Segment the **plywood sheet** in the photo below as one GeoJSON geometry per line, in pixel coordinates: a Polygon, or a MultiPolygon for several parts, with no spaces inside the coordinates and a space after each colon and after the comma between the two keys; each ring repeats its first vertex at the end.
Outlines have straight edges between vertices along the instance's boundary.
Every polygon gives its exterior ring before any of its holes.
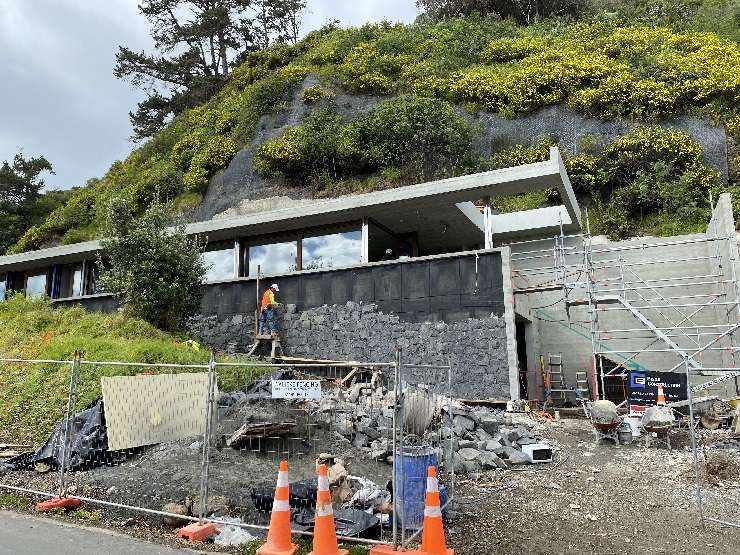
{"type": "Polygon", "coordinates": [[[197,436],[204,434],[208,377],[206,373],[174,374],[106,377],[101,380],[109,450],[116,450],[137,447],[197,436]]]}

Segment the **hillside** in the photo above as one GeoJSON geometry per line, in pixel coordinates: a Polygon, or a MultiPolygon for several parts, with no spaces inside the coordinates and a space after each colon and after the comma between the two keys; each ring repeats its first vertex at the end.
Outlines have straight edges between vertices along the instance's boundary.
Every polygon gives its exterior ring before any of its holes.
{"type": "MultiPolygon", "coordinates": [[[[115,162],[105,176],[78,190],[42,223],[29,229],[11,251],[17,252],[96,237],[110,196],[126,195],[141,212],[155,196],[168,200],[188,219],[207,218],[238,207],[241,202],[276,194],[292,197],[329,196],[413,183],[423,180],[534,161],[546,155],[548,144],[557,143],[562,147],[577,195],[590,212],[593,231],[618,236],[679,233],[701,229],[708,217],[708,192],[736,191],[740,136],[740,49],[736,42],[709,32],[679,31],[668,27],[628,25],[611,19],[567,24],[556,20],[525,27],[491,18],[470,17],[436,23],[382,24],[346,29],[330,26],[312,33],[295,46],[278,45],[252,55],[233,72],[226,87],[204,105],[177,117],[169,126],[121,162],[115,162]]],[[[498,210],[541,206],[556,200],[551,193],[496,201],[498,210]]]]}
{"type": "MultiPolygon", "coordinates": [[[[5,357],[47,360],[70,360],[78,348],[87,360],[129,361],[154,363],[201,364],[209,362],[210,350],[196,350],[181,337],[172,336],[155,328],[143,321],[116,314],[88,312],[81,308],[53,308],[49,300],[29,301],[18,295],[0,304],[0,328],[4,330],[0,338],[0,356],[5,357]]],[[[0,364],[0,442],[38,442],[50,432],[55,422],[62,418],[66,408],[70,371],[70,364],[38,364],[29,366],[21,364],[0,364]]],[[[132,375],[138,372],[137,368],[84,366],[80,372],[78,411],[100,397],[100,376],[132,375]]],[[[218,370],[219,388],[230,391],[244,387],[259,369],[227,367],[218,370]]]]}

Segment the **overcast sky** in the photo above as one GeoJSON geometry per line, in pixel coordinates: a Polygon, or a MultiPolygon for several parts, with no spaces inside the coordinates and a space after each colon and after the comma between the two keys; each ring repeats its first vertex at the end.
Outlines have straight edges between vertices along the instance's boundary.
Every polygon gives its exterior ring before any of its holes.
{"type": "MultiPolygon", "coordinates": [[[[0,0],[0,161],[10,159],[20,147],[26,155],[45,155],[57,174],[46,178],[47,188],[66,188],[84,184],[89,177],[101,177],[113,161],[124,158],[133,148],[128,113],[143,96],[126,82],[115,79],[112,74],[116,50],[121,44],[134,50],[151,49],[147,20],[137,12],[137,0],[0,0]]],[[[359,25],[366,22],[383,20],[411,22],[417,15],[414,0],[308,0],[308,12],[305,17],[304,32],[320,27],[330,19],[339,19],[342,25],[359,25]]]]}

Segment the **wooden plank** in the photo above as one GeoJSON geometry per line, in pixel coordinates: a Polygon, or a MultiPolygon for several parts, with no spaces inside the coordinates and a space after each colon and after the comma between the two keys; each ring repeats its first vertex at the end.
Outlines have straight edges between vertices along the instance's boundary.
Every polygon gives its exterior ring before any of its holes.
{"type": "Polygon", "coordinates": [[[236,448],[247,440],[254,439],[262,439],[273,436],[279,436],[287,434],[294,430],[296,422],[292,420],[278,422],[265,422],[247,423],[240,427],[226,442],[227,446],[236,448]]]}

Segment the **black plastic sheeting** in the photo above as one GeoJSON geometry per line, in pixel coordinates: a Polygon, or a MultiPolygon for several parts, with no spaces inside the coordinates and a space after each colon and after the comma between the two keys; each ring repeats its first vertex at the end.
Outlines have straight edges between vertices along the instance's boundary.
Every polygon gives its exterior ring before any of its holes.
{"type": "MultiPolygon", "coordinates": [[[[73,415],[70,429],[71,439],[69,443],[69,452],[67,456],[67,470],[84,470],[105,464],[109,465],[123,462],[134,450],[108,451],[107,446],[107,437],[102,400],[97,400],[86,409],[73,415]]],[[[62,465],[62,445],[65,428],[65,420],[61,420],[55,427],[46,443],[36,451],[22,454],[6,461],[4,466],[10,470],[33,470],[37,463],[47,464],[52,469],[59,469],[62,465]]]]}
{"type": "MultiPolygon", "coordinates": [[[[356,537],[370,539],[378,538],[380,534],[380,520],[373,515],[357,509],[336,509],[333,511],[336,530],[336,534],[341,536],[356,537]]],[[[305,508],[298,511],[292,515],[292,520],[301,527],[307,530],[312,530],[314,525],[315,517],[314,509],[310,508],[305,508]]]]}
{"type": "MultiPolygon", "coordinates": [[[[301,509],[315,507],[316,501],[318,482],[317,478],[310,478],[312,479],[294,482],[289,485],[289,503],[292,508],[301,509]]],[[[275,492],[275,486],[265,485],[254,487],[251,492],[251,497],[256,510],[268,512],[272,510],[275,492]]]]}

